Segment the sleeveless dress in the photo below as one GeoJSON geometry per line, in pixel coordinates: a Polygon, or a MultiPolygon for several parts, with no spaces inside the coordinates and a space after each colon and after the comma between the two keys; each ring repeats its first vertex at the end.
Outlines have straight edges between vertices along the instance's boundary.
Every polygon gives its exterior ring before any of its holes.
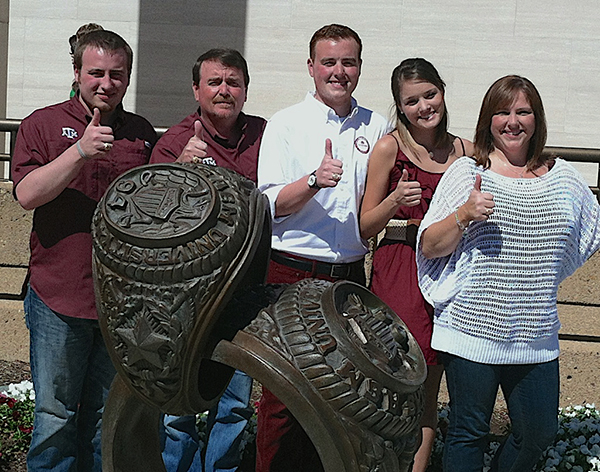
{"type": "MultiPolygon", "coordinates": [[[[407,326],[420,346],[428,365],[435,365],[439,363],[436,351],[431,348],[431,338],[433,330],[433,308],[424,299],[418,286],[415,248],[418,225],[410,225],[407,230],[407,241],[398,241],[383,238],[374,254],[372,268],[371,291],[392,308],[407,326]]],[[[394,219],[415,219],[420,222],[428,209],[434,192],[443,174],[428,172],[416,166],[398,147],[395,164],[390,174],[390,183],[388,195],[395,189],[404,169],[408,170],[408,179],[419,181],[422,191],[422,197],[419,205],[412,207],[400,206],[395,215],[394,219]]]]}

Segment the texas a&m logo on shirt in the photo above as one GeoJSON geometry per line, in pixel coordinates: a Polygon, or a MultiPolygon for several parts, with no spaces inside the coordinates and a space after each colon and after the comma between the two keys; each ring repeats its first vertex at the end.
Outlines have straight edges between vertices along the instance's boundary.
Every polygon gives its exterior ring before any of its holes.
{"type": "Polygon", "coordinates": [[[62,135],[60,135],[66,137],[69,139],[74,139],[78,137],[78,134],[76,130],[72,128],[68,127],[63,127],[62,130],[62,135]]]}

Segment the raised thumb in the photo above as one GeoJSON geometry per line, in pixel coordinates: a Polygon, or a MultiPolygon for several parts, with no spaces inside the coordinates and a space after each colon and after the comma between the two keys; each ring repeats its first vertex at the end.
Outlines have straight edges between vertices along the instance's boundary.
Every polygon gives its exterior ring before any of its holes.
{"type": "Polygon", "coordinates": [[[100,124],[101,114],[99,109],[94,107],[93,114],[90,124],[92,126],[99,126],[100,124]]]}
{"type": "Polygon", "coordinates": [[[400,181],[408,181],[408,173],[407,169],[403,169],[401,179],[400,177],[400,181]]]}
{"type": "Polygon", "coordinates": [[[474,190],[481,192],[481,183],[482,179],[480,174],[477,174],[475,180],[474,186],[474,190]]]}
{"type": "Polygon", "coordinates": [[[200,121],[196,120],[194,123],[194,133],[196,137],[203,141],[204,141],[204,129],[200,121]]]}
{"type": "Polygon", "coordinates": [[[326,139],[325,146],[325,157],[333,159],[332,150],[332,143],[330,139],[326,139]]]}

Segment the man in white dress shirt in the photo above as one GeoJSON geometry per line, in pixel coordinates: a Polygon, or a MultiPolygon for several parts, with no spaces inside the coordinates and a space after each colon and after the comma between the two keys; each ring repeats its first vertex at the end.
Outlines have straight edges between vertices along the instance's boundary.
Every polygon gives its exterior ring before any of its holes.
{"type": "MultiPolygon", "coordinates": [[[[389,128],[383,117],[358,105],[352,97],[360,76],[362,43],[356,32],[345,26],[333,24],[319,29],[313,36],[310,43],[308,70],[315,83],[315,92],[309,92],[304,101],[276,113],[268,123],[264,133],[259,155],[258,182],[260,190],[268,196],[273,217],[272,252],[268,283],[291,283],[310,277],[332,280],[345,279],[365,284],[364,257],[367,251],[366,243],[360,237],[358,222],[359,207],[364,190],[368,160],[375,143],[389,128]]],[[[298,423],[283,404],[269,390],[263,389],[263,397],[259,408],[257,442],[257,472],[323,470],[316,450],[298,423]]]]}

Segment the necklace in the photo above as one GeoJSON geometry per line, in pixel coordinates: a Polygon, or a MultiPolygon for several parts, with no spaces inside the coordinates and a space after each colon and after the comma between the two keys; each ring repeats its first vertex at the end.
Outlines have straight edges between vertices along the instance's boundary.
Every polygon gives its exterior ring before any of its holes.
{"type": "Polygon", "coordinates": [[[528,171],[527,167],[524,167],[522,171],[516,171],[513,166],[509,166],[505,161],[501,160],[500,161],[504,166],[507,169],[520,178],[524,178],[525,175],[528,171]]]}
{"type": "Polygon", "coordinates": [[[437,151],[439,155],[443,155],[445,159],[446,158],[449,157],[454,154],[454,146],[452,142],[448,148],[435,148],[432,150],[428,149],[426,146],[422,145],[425,149],[427,152],[430,159],[435,161],[436,150],[437,151]]]}

